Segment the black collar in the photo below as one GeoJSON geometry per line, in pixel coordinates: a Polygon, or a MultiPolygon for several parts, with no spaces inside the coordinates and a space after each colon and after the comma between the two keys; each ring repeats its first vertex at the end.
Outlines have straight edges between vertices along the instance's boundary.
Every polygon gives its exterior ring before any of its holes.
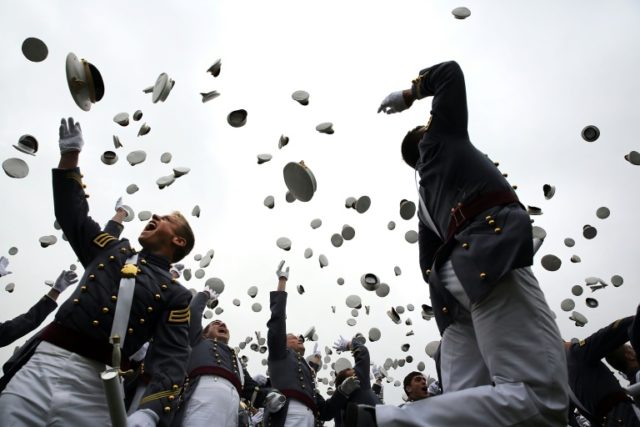
{"type": "Polygon", "coordinates": [[[139,259],[145,259],[147,263],[149,263],[157,266],[164,270],[169,271],[171,265],[169,261],[165,256],[154,254],[144,249],[139,253],[139,259]]]}

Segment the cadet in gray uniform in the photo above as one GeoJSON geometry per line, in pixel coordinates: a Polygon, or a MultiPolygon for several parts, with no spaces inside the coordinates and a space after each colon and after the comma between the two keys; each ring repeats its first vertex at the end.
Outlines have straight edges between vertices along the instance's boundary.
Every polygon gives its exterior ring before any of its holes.
{"type": "Polygon", "coordinates": [[[631,316],[626,318],[620,319],[577,343],[565,342],[567,357],[569,377],[569,384],[578,401],[587,412],[582,414],[591,422],[592,426],[617,426],[640,427],[640,422],[633,409],[633,401],[627,396],[618,380],[608,367],[603,363],[602,359],[629,340],[629,329],[635,317],[631,316]]]}
{"type": "MultiPolygon", "coordinates": [[[[271,317],[267,324],[268,330],[267,342],[268,348],[268,366],[271,385],[287,397],[287,402],[282,409],[274,413],[269,413],[265,409],[264,425],[275,427],[312,427],[321,421],[329,420],[347,404],[349,386],[340,392],[335,392],[327,402],[316,390],[315,383],[315,371],[309,366],[304,357],[304,337],[286,333],[286,306],[287,294],[285,290],[289,274],[289,268],[283,270],[285,261],[281,261],[276,273],[279,280],[277,291],[271,292],[270,299],[271,317]]],[[[352,379],[346,385],[352,386],[352,379]]]]}
{"type": "Polygon", "coordinates": [[[392,93],[383,100],[378,112],[395,113],[409,108],[415,100],[433,96],[430,122],[408,133],[402,145],[403,159],[419,174],[419,244],[420,266],[429,288],[433,309],[442,338],[441,365],[443,395],[419,401],[405,408],[379,405],[374,410],[354,407],[351,411],[354,421],[363,420],[362,425],[374,425],[374,416],[380,426],[566,426],[568,399],[566,361],[558,328],[531,269],[534,253],[530,218],[509,184],[494,164],[472,144],[469,138],[465,78],[459,65],[452,60],[421,70],[410,89],[392,93]]]}
{"type": "Polygon", "coordinates": [[[44,296],[27,312],[13,319],[0,324],[0,347],[6,346],[37,328],[57,306],[56,302],[59,295],[69,286],[77,282],[77,274],[73,271],[67,271],[63,270],[48,293],[44,296]]]}
{"type": "Polygon", "coordinates": [[[235,350],[228,345],[230,333],[225,323],[220,320],[211,321],[203,331],[201,318],[208,302],[217,297],[206,290],[196,294],[190,304],[192,322],[191,327],[191,343],[192,349],[187,371],[188,377],[185,383],[184,402],[174,425],[190,427],[208,426],[233,427],[238,426],[238,415],[240,407],[240,397],[246,398],[255,407],[260,407],[266,404],[273,411],[279,410],[284,403],[284,396],[272,389],[262,388],[255,382],[239,359],[235,350]]]}
{"type": "Polygon", "coordinates": [[[185,218],[178,213],[162,216],[154,215],[137,239],[144,249],[138,254],[126,239],[120,239],[102,230],[89,215],[82,177],[77,166],[79,153],[84,143],[80,126],[71,119],[63,120],[60,127],[60,160],[58,168],[53,170],[54,203],[56,218],[68,240],[85,269],[85,273],[73,294],[59,309],[54,321],[39,334],[40,342],[28,361],[15,375],[0,396],[0,418],[8,425],[29,425],[110,426],[110,418],[99,372],[112,363],[113,347],[110,342],[114,321],[123,322],[122,370],[126,370],[128,358],[153,337],[153,343],[144,362],[151,376],[139,409],[128,418],[129,427],[168,425],[172,419],[177,396],[181,388],[189,353],[189,308],[190,292],[172,279],[169,270],[170,263],[182,259],[193,248],[194,236],[185,218]],[[126,316],[115,315],[119,301],[124,300],[119,292],[133,283],[130,310],[123,311],[126,316]]]}

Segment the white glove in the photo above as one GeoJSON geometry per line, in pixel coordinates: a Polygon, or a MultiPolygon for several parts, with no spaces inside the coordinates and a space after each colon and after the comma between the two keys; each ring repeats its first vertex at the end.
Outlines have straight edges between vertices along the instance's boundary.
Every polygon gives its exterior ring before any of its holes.
{"type": "Polygon", "coordinates": [[[333,348],[337,350],[339,352],[347,351],[350,344],[350,341],[341,336],[340,337],[336,342],[334,342],[333,348]]]}
{"type": "Polygon", "coordinates": [[[0,277],[13,273],[11,271],[7,271],[7,268],[9,264],[9,260],[5,257],[4,256],[0,256],[0,277]]]}
{"type": "Polygon", "coordinates": [[[61,293],[67,288],[71,285],[78,282],[78,277],[75,271],[69,270],[63,270],[56,280],[52,288],[60,293],[61,293]]]}
{"type": "Polygon", "coordinates": [[[286,398],[283,394],[276,390],[275,390],[268,393],[266,397],[264,402],[264,406],[270,413],[274,413],[280,411],[286,402],[286,398]]]}
{"type": "Polygon", "coordinates": [[[142,409],[134,412],[127,417],[127,423],[128,427],[156,427],[159,420],[159,416],[153,411],[149,409],[142,409]]]}
{"type": "Polygon", "coordinates": [[[207,287],[205,287],[203,291],[208,297],[207,306],[211,306],[218,298],[220,294],[218,292],[214,291],[207,287]]]}
{"type": "Polygon", "coordinates": [[[440,387],[439,381],[435,380],[428,386],[428,393],[432,396],[442,394],[442,391],[440,387]]]}
{"type": "Polygon", "coordinates": [[[276,272],[278,279],[283,279],[288,280],[289,276],[289,267],[287,267],[285,271],[283,269],[285,262],[283,259],[280,263],[276,272]]]}
{"type": "Polygon", "coordinates": [[[403,91],[396,91],[388,95],[382,102],[377,112],[385,112],[386,114],[390,114],[400,112],[405,110],[411,106],[406,104],[403,94],[403,91]]]}
{"type": "Polygon", "coordinates": [[[263,387],[267,383],[268,379],[265,375],[261,374],[258,374],[253,377],[253,378],[256,383],[258,383],[258,385],[263,387]]]}
{"type": "Polygon", "coordinates": [[[149,341],[147,341],[133,354],[129,357],[130,362],[131,361],[140,362],[144,360],[149,347],[149,341]]]}
{"type": "Polygon", "coordinates": [[[381,381],[384,377],[384,376],[381,371],[380,372],[379,366],[374,364],[372,367],[372,372],[376,381],[381,381]]]}
{"type": "Polygon", "coordinates": [[[255,424],[260,423],[262,420],[263,422],[264,414],[264,410],[263,408],[259,408],[257,413],[255,414],[251,417],[251,421],[255,424]]]}
{"type": "Polygon", "coordinates": [[[63,154],[71,152],[80,152],[84,144],[81,128],[79,123],[74,121],[74,119],[70,117],[67,122],[63,117],[59,130],[59,141],[60,153],[63,154]]]}
{"type": "Polygon", "coordinates": [[[124,206],[123,202],[122,201],[122,197],[119,197],[116,202],[115,207],[115,211],[117,212],[118,210],[122,209],[124,210],[123,206],[124,206]]]}
{"type": "Polygon", "coordinates": [[[360,388],[360,381],[355,375],[345,379],[336,389],[344,395],[344,396],[349,397],[352,393],[360,388]]]}
{"type": "Polygon", "coordinates": [[[313,356],[321,358],[321,353],[319,349],[318,350],[318,345],[317,341],[314,345],[313,352],[311,353],[313,356]]]}

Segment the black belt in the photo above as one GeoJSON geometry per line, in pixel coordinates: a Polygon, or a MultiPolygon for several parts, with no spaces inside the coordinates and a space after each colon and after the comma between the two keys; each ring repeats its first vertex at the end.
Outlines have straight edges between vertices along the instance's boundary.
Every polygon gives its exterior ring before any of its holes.
{"type": "Polygon", "coordinates": [[[231,372],[223,368],[210,366],[202,366],[191,371],[188,376],[192,379],[202,375],[215,375],[226,379],[232,383],[240,396],[242,392],[242,385],[238,377],[231,372]]]}

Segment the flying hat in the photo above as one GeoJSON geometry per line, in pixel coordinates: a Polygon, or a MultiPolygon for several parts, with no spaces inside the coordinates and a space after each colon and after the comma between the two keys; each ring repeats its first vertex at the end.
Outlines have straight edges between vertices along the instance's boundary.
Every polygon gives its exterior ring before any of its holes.
{"type": "Polygon", "coordinates": [[[530,215],[542,215],[542,213],[543,213],[541,208],[534,206],[527,205],[527,213],[530,215]]]}
{"type": "Polygon", "coordinates": [[[115,149],[123,147],[122,143],[120,141],[119,137],[115,135],[113,135],[113,141],[115,149]]]}
{"type": "Polygon", "coordinates": [[[246,110],[242,109],[238,109],[240,110],[235,110],[230,112],[227,117],[227,121],[230,126],[237,128],[244,126],[246,123],[248,114],[246,110]]]}
{"type": "Polygon", "coordinates": [[[149,133],[151,128],[150,127],[147,123],[143,123],[140,128],[137,135],[139,138],[139,136],[143,136],[149,133]]]}
{"type": "Polygon", "coordinates": [[[640,165],[640,154],[636,151],[631,151],[631,152],[625,155],[624,158],[630,163],[634,165],[640,165]]]}
{"type": "Polygon", "coordinates": [[[127,161],[131,164],[129,165],[134,166],[143,162],[146,160],[146,152],[142,150],[137,150],[130,152],[127,156],[127,161]]]}
{"type": "Polygon", "coordinates": [[[353,197],[347,197],[345,201],[345,207],[348,208],[354,208],[355,210],[355,205],[357,200],[353,197]]]}
{"type": "Polygon", "coordinates": [[[352,318],[348,318],[346,322],[348,326],[355,326],[357,322],[356,319],[352,318]]]}
{"type": "Polygon", "coordinates": [[[191,212],[192,216],[198,217],[199,218],[201,211],[199,205],[195,205],[191,212]]]}
{"type": "Polygon", "coordinates": [[[416,210],[416,206],[414,202],[403,199],[400,203],[400,215],[402,219],[406,220],[410,220],[415,214],[416,210]]]}
{"type": "Polygon", "coordinates": [[[338,277],[337,282],[338,285],[340,286],[344,285],[345,281],[344,282],[344,278],[340,277],[338,277]]]}
{"type": "Polygon", "coordinates": [[[543,187],[543,192],[545,199],[549,200],[550,199],[554,196],[555,192],[555,186],[548,184],[544,184],[543,187]]]}
{"type": "Polygon", "coordinates": [[[346,303],[347,307],[352,308],[358,308],[362,306],[361,302],[361,298],[357,295],[349,295],[346,299],[346,303]]]}
{"type": "Polygon", "coordinates": [[[175,82],[165,73],[161,73],[158,77],[153,87],[152,98],[152,102],[156,104],[159,100],[163,102],[166,100],[175,84],[175,82]]]}
{"type": "Polygon", "coordinates": [[[251,298],[255,298],[258,292],[258,288],[256,286],[252,286],[248,288],[247,293],[251,298]]]}
{"type": "Polygon", "coordinates": [[[205,103],[218,97],[220,94],[218,91],[214,90],[209,92],[200,93],[202,97],[202,103],[205,103]]]}
{"type": "Polygon", "coordinates": [[[623,277],[619,275],[613,275],[611,278],[611,282],[614,287],[618,287],[622,285],[623,283],[623,277]]]}
{"type": "Polygon", "coordinates": [[[380,285],[380,281],[379,279],[375,274],[371,273],[366,273],[361,276],[361,277],[360,281],[362,286],[368,291],[373,291],[377,289],[380,285]]]}
{"type": "Polygon", "coordinates": [[[410,348],[410,344],[408,343],[406,343],[401,346],[401,350],[404,352],[407,352],[410,348]]]}
{"type": "Polygon", "coordinates": [[[317,183],[313,173],[305,164],[303,160],[299,162],[290,162],[283,168],[283,175],[286,186],[296,199],[306,203],[311,200],[317,188],[317,183]]]}
{"type": "Polygon", "coordinates": [[[225,286],[223,281],[216,277],[214,277],[209,279],[205,282],[205,286],[211,289],[211,290],[220,294],[224,291],[225,286]]]}
{"type": "Polygon", "coordinates": [[[395,266],[394,269],[394,274],[397,276],[401,275],[401,268],[399,266],[395,266]]]}
{"type": "Polygon", "coordinates": [[[166,152],[162,154],[160,158],[160,161],[165,164],[169,163],[172,159],[172,155],[170,152],[166,152]]]}
{"type": "Polygon", "coordinates": [[[135,121],[139,121],[143,116],[143,112],[140,110],[136,110],[133,114],[133,120],[135,121]]]}
{"type": "Polygon", "coordinates": [[[264,205],[265,206],[270,209],[273,209],[274,207],[275,202],[274,201],[274,197],[271,195],[270,195],[265,198],[263,203],[264,205]]]}
{"type": "Polygon", "coordinates": [[[589,125],[582,129],[581,134],[582,138],[586,141],[588,142],[592,142],[596,141],[599,137],[600,136],[600,132],[598,128],[593,125],[589,125]]]}
{"type": "Polygon", "coordinates": [[[549,254],[542,257],[541,261],[542,267],[551,272],[556,271],[560,268],[561,264],[561,259],[556,256],[552,254],[549,254]]]}
{"type": "Polygon", "coordinates": [[[281,149],[286,146],[289,142],[289,137],[282,134],[279,139],[278,146],[279,149],[281,149]]]}
{"type": "Polygon", "coordinates": [[[296,199],[294,195],[289,191],[287,191],[285,195],[285,198],[286,202],[291,203],[293,203],[296,199]]]}
{"type": "Polygon", "coordinates": [[[334,129],[332,128],[333,124],[334,123],[328,122],[324,122],[322,123],[321,123],[316,126],[316,130],[320,133],[328,134],[332,134],[334,133],[334,129]]]}
{"type": "Polygon", "coordinates": [[[39,241],[42,248],[45,248],[56,243],[58,241],[57,240],[56,236],[52,235],[46,235],[39,238],[39,241]]]}
{"type": "Polygon", "coordinates": [[[252,304],[252,311],[256,312],[260,312],[262,309],[262,308],[261,304],[256,302],[257,303],[252,304]]]}
{"type": "Polygon", "coordinates": [[[432,341],[428,343],[425,347],[425,351],[428,356],[432,358],[433,358],[440,344],[440,343],[439,339],[438,341],[432,341]]]}
{"type": "Polygon", "coordinates": [[[596,228],[592,226],[587,224],[588,225],[583,226],[583,236],[587,239],[593,239],[597,234],[597,230],[596,228]]]}
{"type": "Polygon", "coordinates": [[[425,367],[425,363],[422,361],[420,361],[417,365],[417,370],[422,372],[423,370],[424,372],[425,367]]]}
{"type": "Polygon", "coordinates": [[[216,77],[220,74],[221,68],[221,59],[217,59],[214,63],[214,64],[209,67],[207,71],[209,73],[214,77],[216,77]]]}
{"type": "Polygon", "coordinates": [[[175,175],[171,174],[172,175],[163,176],[159,178],[156,181],[157,186],[158,184],[159,189],[164,189],[164,188],[169,186],[175,182],[175,175]]]}
{"type": "Polygon", "coordinates": [[[335,233],[331,236],[331,239],[330,239],[333,246],[337,248],[342,246],[344,240],[341,234],[335,233]]]}
{"type": "Polygon", "coordinates": [[[305,290],[303,286],[304,285],[297,285],[297,288],[296,286],[297,291],[300,295],[304,294],[305,290]]]}
{"type": "Polygon", "coordinates": [[[224,310],[223,308],[218,306],[218,307],[215,308],[215,311],[214,311],[216,315],[218,315],[222,314],[224,310]]]}
{"type": "Polygon", "coordinates": [[[13,255],[12,256],[17,254],[18,252],[18,248],[16,247],[11,247],[8,251],[9,255],[13,255]]]}
{"type": "Polygon", "coordinates": [[[596,211],[596,216],[600,219],[605,219],[609,217],[610,215],[610,209],[604,206],[599,208],[596,211]]]}
{"type": "Polygon", "coordinates": [[[407,303],[406,309],[411,312],[414,310],[414,305],[410,303],[408,305],[407,303]]]}
{"type": "Polygon", "coordinates": [[[12,293],[14,291],[15,287],[15,283],[11,282],[13,283],[9,283],[5,286],[5,290],[9,293],[12,293]]]}
{"type": "Polygon", "coordinates": [[[465,19],[471,15],[471,13],[469,9],[465,7],[458,7],[454,9],[453,8],[452,13],[456,19],[460,19],[461,20],[465,19]]]}
{"type": "Polygon", "coordinates": [[[573,247],[575,244],[575,243],[574,239],[570,238],[565,238],[564,241],[565,246],[569,247],[573,247]]]}
{"type": "Polygon", "coordinates": [[[286,237],[282,237],[277,239],[276,244],[279,248],[283,250],[288,251],[291,249],[291,244],[292,244],[290,239],[286,237]]]}
{"type": "Polygon", "coordinates": [[[25,178],[29,172],[29,168],[27,164],[24,160],[17,158],[9,158],[2,163],[2,167],[7,176],[18,179],[25,178]]]}
{"type": "Polygon", "coordinates": [[[328,266],[329,263],[327,258],[325,255],[321,254],[319,257],[319,263],[321,268],[328,266]]]}
{"type": "Polygon", "coordinates": [[[342,357],[338,358],[334,364],[334,368],[335,372],[340,372],[346,369],[348,369],[352,368],[352,364],[350,360],[342,357]]]}
{"type": "Polygon", "coordinates": [[[370,207],[371,203],[371,201],[370,197],[365,195],[357,199],[355,206],[356,211],[361,214],[365,213],[370,207]]]}
{"type": "Polygon", "coordinates": [[[105,89],[103,80],[101,74],[94,65],[83,59],[79,60],[74,53],[68,53],[66,60],[66,75],[68,86],[75,103],[84,111],[89,111],[92,104],[101,100],[104,94],[105,89]]]}
{"type": "Polygon", "coordinates": [[[129,114],[125,112],[121,112],[121,113],[116,114],[113,119],[113,121],[121,126],[126,127],[129,123],[129,114]]]}
{"type": "Polygon", "coordinates": [[[263,153],[265,154],[258,154],[257,157],[257,162],[258,164],[262,164],[268,162],[272,159],[272,155],[267,153],[263,153]]]}
{"type": "Polygon", "coordinates": [[[571,290],[571,291],[574,296],[578,296],[582,295],[583,291],[583,290],[582,286],[578,285],[574,285],[571,290]]]}
{"type": "Polygon", "coordinates": [[[198,279],[200,279],[204,277],[205,273],[206,272],[202,269],[200,268],[195,271],[194,276],[198,279]]]}
{"type": "Polygon", "coordinates": [[[575,255],[575,254],[571,256],[570,261],[573,263],[579,263],[581,262],[581,258],[577,255],[575,255]]]}
{"type": "Polygon", "coordinates": [[[352,317],[358,317],[359,313],[359,310],[354,308],[354,309],[351,310],[351,313],[352,317]]]}
{"type": "Polygon", "coordinates": [[[192,277],[191,269],[190,268],[186,268],[183,272],[183,276],[186,281],[189,281],[192,277]]]}
{"type": "Polygon", "coordinates": [[[25,57],[29,60],[33,62],[42,62],[47,58],[48,54],[48,49],[45,43],[41,40],[37,38],[33,37],[29,37],[24,40],[21,47],[22,52],[25,57]]]}
{"type": "Polygon", "coordinates": [[[133,210],[130,206],[126,205],[122,205],[122,208],[126,211],[126,215],[123,221],[128,222],[132,221],[135,216],[135,214],[133,210]]]}
{"type": "Polygon", "coordinates": [[[118,158],[117,154],[113,151],[105,151],[101,156],[101,160],[104,164],[108,165],[112,165],[116,163],[118,159],[118,158]]]}
{"type": "Polygon", "coordinates": [[[396,225],[394,221],[389,221],[389,223],[387,225],[388,230],[394,230],[396,225]]]}
{"type": "Polygon", "coordinates": [[[309,101],[309,93],[303,90],[298,90],[294,92],[293,92],[291,96],[293,100],[297,101],[300,104],[304,106],[308,105],[309,101]]]}
{"type": "Polygon", "coordinates": [[[397,324],[399,324],[401,323],[401,319],[395,308],[392,307],[391,309],[387,311],[387,314],[392,321],[397,324]]]}
{"type": "Polygon", "coordinates": [[[316,218],[311,221],[310,225],[312,229],[316,229],[320,227],[322,224],[322,220],[318,218],[316,218]]]}
{"type": "Polygon", "coordinates": [[[561,309],[568,312],[573,310],[575,307],[575,303],[573,299],[569,298],[567,298],[561,302],[561,309]]]}
{"type": "Polygon", "coordinates": [[[414,230],[410,230],[405,233],[405,239],[408,243],[413,244],[417,242],[418,240],[418,233],[414,230]]]}
{"type": "Polygon", "coordinates": [[[396,306],[395,309],[398,314],[403,314],[405,312],[405,308],[402,306],[396,306]]]}
{"type": "Polygon", "coordinates": [[[352,240],[355,236],[355,229],[349,225],[345,224],[342,228],[341,235],[344,239],[345,240],[352,240]]]}
{"type": "Polygon", "coordinates": [[[34,156],[38,149],[38,141],[34,136],[27,134],[20,136],[19,140],[17,145],[13,145],[18,151],[34,156]]]}
{"type": "Polygon", "coordinates": [[[385,283],[380,283],[380,284],[375,291],[376,295],[379,297],[385,297],[389,294],[390,290],[390,286],[385,283]]]}
{"type": "Polygon", "coordinates": [[[175,178],[178,178],[187,174],[190,172],[190,168],[182,166],[178,166],[173,168],[173,176],[174,174],[175,178]]]}
{"type": "Polygon", "coordinates": [[[598,302],[595,298],[586,298],[585,302],[588,308],[594,308],[598,307],[599,303],[598,302]]]}
{"type": "Polygon", "coordinates": [[[572,316],[569,318],[575,322],[575,326],[582,327],[587,323],[588,323],[588,319],[583,315],[577,311],[573,311],[572,316]]]}
{"type": "Polygon", "coordinates": [[[153,214],[149,211],[145,211],[147,210],[138,212],[138,219],[141,221],[146,221],[150,219],[152,215],[153,214]]]}
{"type": "Polygon", "coordinates": [[[309,259],[310,258],[313,256],[313,250],[310,248],[306,248],[304,252],[304,255],[305,259],[309,259]]]}

